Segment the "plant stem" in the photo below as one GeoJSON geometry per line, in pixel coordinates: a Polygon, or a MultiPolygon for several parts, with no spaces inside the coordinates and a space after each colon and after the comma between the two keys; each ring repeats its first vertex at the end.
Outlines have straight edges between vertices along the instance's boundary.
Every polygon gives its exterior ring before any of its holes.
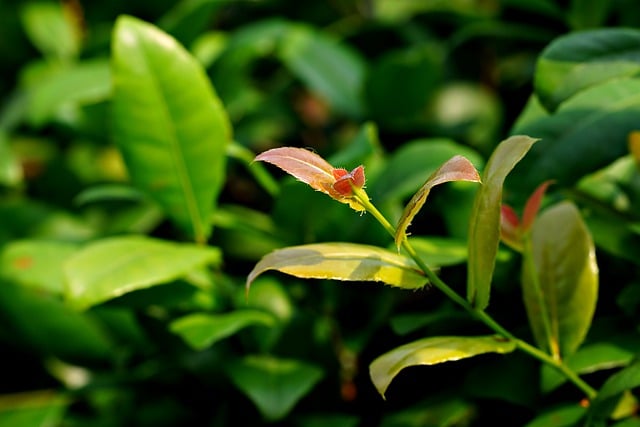
{"type": "MultiPolygon", "coordinates": [[[[522,340],[514,336],[487,313],[483,310],[474,308],[466,299],[462,297],[450,287],[428,267],[405,237],[402,241],[402,246],[427,277],[432,285],[436,287],[448,297],[492,330],[507,339],[514,341],[517,348],[538,360],[555,368],[580,389],[590,400],[596,396],[597,391],[580,378],[576,373],[563,363],[560,358],[555,358],[522,340]]],[[[376,207],[370,201],[364,190],[353,187],[354,197],[383,227],[395,239],[396,230],[376,207]]]]}

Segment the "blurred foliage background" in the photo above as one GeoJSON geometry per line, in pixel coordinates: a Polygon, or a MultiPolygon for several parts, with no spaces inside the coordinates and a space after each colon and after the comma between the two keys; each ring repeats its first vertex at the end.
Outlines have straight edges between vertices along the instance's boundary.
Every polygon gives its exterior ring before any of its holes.
{"type": "MultiPolygon", "coordinates": [[[[0,1],[0,424],[20,426],[171,426],[175,425],[402,426],[526,425],[551,407],[578,402],[579,393],[523,355],[485,356],[463,362],[409,370],[401,374],[382,401],[368,378],[368,365],[377,355],[410,339],[430,334],[487,333],[433,289],[405,292],[370,284],[347,285],[321,281],[307,282],[277,274],[261,276],[245,301],[244,280],[254,264],[270,250],[300,243],[347,241],[390,246],[390,241],[378,224],[274,171],[250,164],[254,154],[279,145],[311,148],[339,167],[366,166],[368,195],[391,218],[398,219],[404,203],[434,169],[454,154],[465,154],[480,170],[499,140],[515,132],[543,138],[564,148],[554,151],[542,146],[510,179],[504,196],[517,207],[543,179],[558,179],[550,198],[570,198],[579,204],[597,244],[602,286],[598,308],[581,369],[595,386],[639,352],[638,209],[639,183],[633,130],[638,129],[638,44],[620,52],[631,82],[603,89],[585,111],[566,107],[574,93],[559,94],[551,74],[544,74],[539,59],[549,44],[560,37],[600,28],[628,28],[632,40],[640,21],[635,0],[435,0],[223,1],[219,0],[147,1],[0,1]],[[112,36],[117,17],[126,14],[153,24],[175,38],[201,64],[223,104],[233,128],[233,143],[227,146],[223,181],[210,221],[209,250],[181,246],[192,239],[153,196],[132,184],[133,168],[124,161],[114,135],[112,36]],[[79,309],[68,288],[79,270],[100,271],[105,260],[121,256],[123,247],[86,259],[86,245],[119,236],[134,236],[131,252],[160,254],[146,270],[159,276],[152,284],[99,296],[79,309]],[[164,272],[163,265],[183,263],[182,270],[164,272]],[[575,124],[586,126],[572,135],[575,124]]],[[[474,193],[474,186],[460,183],[435,189],[411,229],[420,250],[448,282],[464,293],[467,224],[474,193]]],[[[500,252],[490,313],[523,337],[529,334],[521,302],[517,256],[505,248],[500,252]]],[[[175,93],[190,90],[190,76],[174,81],[175,93]]],[[[549,52],[548,61],[576,60],[549,52]]]]}

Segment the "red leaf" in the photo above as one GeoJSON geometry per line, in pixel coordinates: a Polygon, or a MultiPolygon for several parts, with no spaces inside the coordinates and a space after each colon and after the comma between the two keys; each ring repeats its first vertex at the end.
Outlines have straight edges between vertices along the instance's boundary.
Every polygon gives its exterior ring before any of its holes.
{"type": "Polygon", "coordinates": [[[523,212],[522,225],[522,231],[526,232],[530,229],[534,222],[541,205],[542,200],[547,189],[554,181],[550,180],[544,182],[540,185],[537,188],[532,194],[527,201],[523,212]]]}
{"type": "Polygon", "coordinates": [[[509,205],[502,205],[500,212],[500,231],[501,239],[508,245],[517,250],[521,250],[522,246],[521,235],[522,231],[520,221],[515,211],[509,205]]]}
{"type": "Polygon", "coordinates": [[[336,181],[333,185],[333,189],[342,196],[348,196],[352,195],[352,185],[358,188],[362,188],[365,182],[364,170],[363,166],[358,166],[349,173],[344,169],[335,169],[333,172],[336,181]]]}

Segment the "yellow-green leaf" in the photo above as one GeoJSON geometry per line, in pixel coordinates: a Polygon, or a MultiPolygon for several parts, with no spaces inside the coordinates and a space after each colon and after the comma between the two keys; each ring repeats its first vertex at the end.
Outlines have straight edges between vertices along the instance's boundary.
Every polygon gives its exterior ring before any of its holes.
{"type": "Polygon", "coordinates": [[[533,225],[531,239],[533,263],[525,262],[523,270],[523,295],[531,327],[537,344],[554,355],[565,357],[575,351],[583,340],[590,326],[596,305],[598,289],[598,268],[596,263],[594,243],[576,207],[571,202],[562,202],[548,209],[541,214],[533,225]],[[535,271],[531,271],[531,263],[535,267],[535,271]]]}
{"type": "Polygon", "coordinates": [[[446,182],[457,181],[465,181],[480,182],[479,174],[471,162],[462,156],[456,155],[446,162],[435,171],[415,194],[406,206],[396,228],[395,241],[396,245],[399,249],[402,242],[406,237],[406,230],[415,216],[420,210],[426,201],[431,189],[435,186],[446,182]]]}
{"type": "Polygon", "coordinates": [[[516,347],[515,342],[495,336],[460,337],[452,336],[431,337],[418,340],[398,347],[376,358],[370,365],[370,376],[376,388],[383,398],[390,383],[399,372],[405,368],[420,365],[433,365],[445,362],[458,360],[486,353],[508,353],[514,351],[516,347]]]}
{"type": "Polygon", "coordinates": [[[536,140],[527,136],[513,136],[499,144],[491,156],[483,173],[482,180],[483,184],[480,188],[475,198],[469,232],[469,250],[467,292],[467,299],[475,307],[479,309],[485,309],[489,302],[491,281],[500,238],[500,212],[504,180],[513,167],[524,157],[536,140]]]}
{"type": "Polygon", "coordinates": [[[285,248],[274,251],[262,258],[248,276],[246,284],[248,291],[251,284],[257,276],[269,270],[275,270],[301,278],[330,279],[348,281],[377,281],[405,289],[414,289],[422,287],[427,283],[427,279],[411,259],[384,249],[372,246],[348,243],[320,243],[285,248]]]}

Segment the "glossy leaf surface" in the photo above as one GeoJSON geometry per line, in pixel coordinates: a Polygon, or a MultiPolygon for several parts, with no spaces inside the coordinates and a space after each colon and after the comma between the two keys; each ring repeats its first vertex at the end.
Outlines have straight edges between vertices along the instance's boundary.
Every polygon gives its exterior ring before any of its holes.
{"type": "Polygon", "coordinates": [[[640,71],[640,30],[628,28],[607,28],[568,34],[553,41],[542,53],[538,61],[534,82],[536,93],[548,110],[553,111],[564,101],[582,90],[615,78],[637,75],[640,71]]]}
{"type": "Polygon", "coordinates": [[[221,314],[215,314],[195,313],[184,316],[172,322],[170,326],[170,330],[184,339],[186,343],[196,350],[202,350],[225,338],[234,334],[244,328],[253,325],[264,325],[268,326],[274,324],[274,317],[263,311],[253,310],[238,310],[233,312],[221,314]]]}
{"type": "Polygon", "coordinates": [[[264,257],[253,269],[247,279],[247,291],[256,277],[268,270],[275,270],[301,278],[330,279],[348,281],[377,281],[405,289],[416,289],[425,285],[427,281],[413,261],[406,257],[377,247],[350,243],[320,243],[289,247],[274,251],[264,257]]]}
{"type": "Polygon", "coordinates": [[[415,216],[420,210],[424,204],[432,188],[437,185],[447,182],[456,181],[463,181],[480,182],[479,174],[471,162],[462,156],[454,156],[434,172],[407,204],[396,228],[395,243],[399,249],[406,236],[406,230],[415,216]]]}
{"type": "Polygon", "coordinates": [[[463,359],[486,353],[508,353],[514,351],[516,347],[515,342],[492,336],[462,337],[449,336],[451,337],[431,337],[418,340],[398,347],[376,358],[370,365],[370,373],[373,383],[380,394],[384,397],[386,390],[393,379],[402,370],[408,367],[420,365],[433,365],[445,362],[463,359]]]}
{"type": "Polygon", "coordinates": [[[301,361],[285,359],[278,359],[267,356],[248,356],[240,360],[236,361],[229,366],[228,373],[232,382],[250,398],[258,408],[264,417],[272,421],[278,420],[286,415],[304,395],[306,395],[323,376],[322,370],[315,366],[301,361]]]}
{"type": "Polygon", "coordinates": [[[75,308],[84,309],[132,291],[166,283],[184,276],[195,269],[204,265],[218,263],[220,255],[216,249],[189,244],[180,244],[139,236],[118,237],[106,238],[90,244],[78,252],[67,261],[65,268],[67,280],[66,297],[75,308]]]}
{"type": "Polygon", "coordinates": [[[522,134],[533,135],[540,140],[517,166],[507,180],[507,188],[514,193],[529,194],[541,183],[550,179],[555,180],[559,186],[573,185],[586,175],[594,172],[608,165],[628,153],[628,138],[630,133],[638,128],[636,118],[640,111],[640,78],[619,78],[586,89],[567,100],[551,115],[540,115],[534,118],[529,118],[514,128],[514,132],[522,134]]]}
{"type": "Polygon", "coordinates": [[[117,20],[113,38],[113,54],[114,84],[113,115],[116,140],[122,152],[134,185],[144,191],[161,205],[168,216],[197,241],[204,242],[211,232],[210,218],[216,197],[223,183],[225,170],[225,149],[230,140],[230,125],[222,105],[210,84],[205,72],[197,61],[172,38],[155,27],[131,17],[124,16],[117,20]]]}
{"type": "Polygon", "coordinates": [[[544,211],[535,222],[532,229],[531,240],[535,270],[531,272],[530,263],[525,261],[523,271],[523,295],[531,328],[538,346],[558,357],[565,357],[574,352],[582,342],[590,326],[596,305],[598,289],[598,269],[595,258],[595,248],[589,232],[584,224],[576,207],[568,202],[562,202],[544,211]]]}
{"type": "Polygon", "coordinates": [[[536,140],[526,136],[513,136],[499,144],[491,156],[482,175],[482,185],[479,189],[475,199],[469,231],[469,250],[467,292],[467,300],[478,309],[485,309],[489,303],[491,282],[500,238],[500,211],[502,198],[503,184],[506,177],[516,164],[525,156],[536,140]]]}

